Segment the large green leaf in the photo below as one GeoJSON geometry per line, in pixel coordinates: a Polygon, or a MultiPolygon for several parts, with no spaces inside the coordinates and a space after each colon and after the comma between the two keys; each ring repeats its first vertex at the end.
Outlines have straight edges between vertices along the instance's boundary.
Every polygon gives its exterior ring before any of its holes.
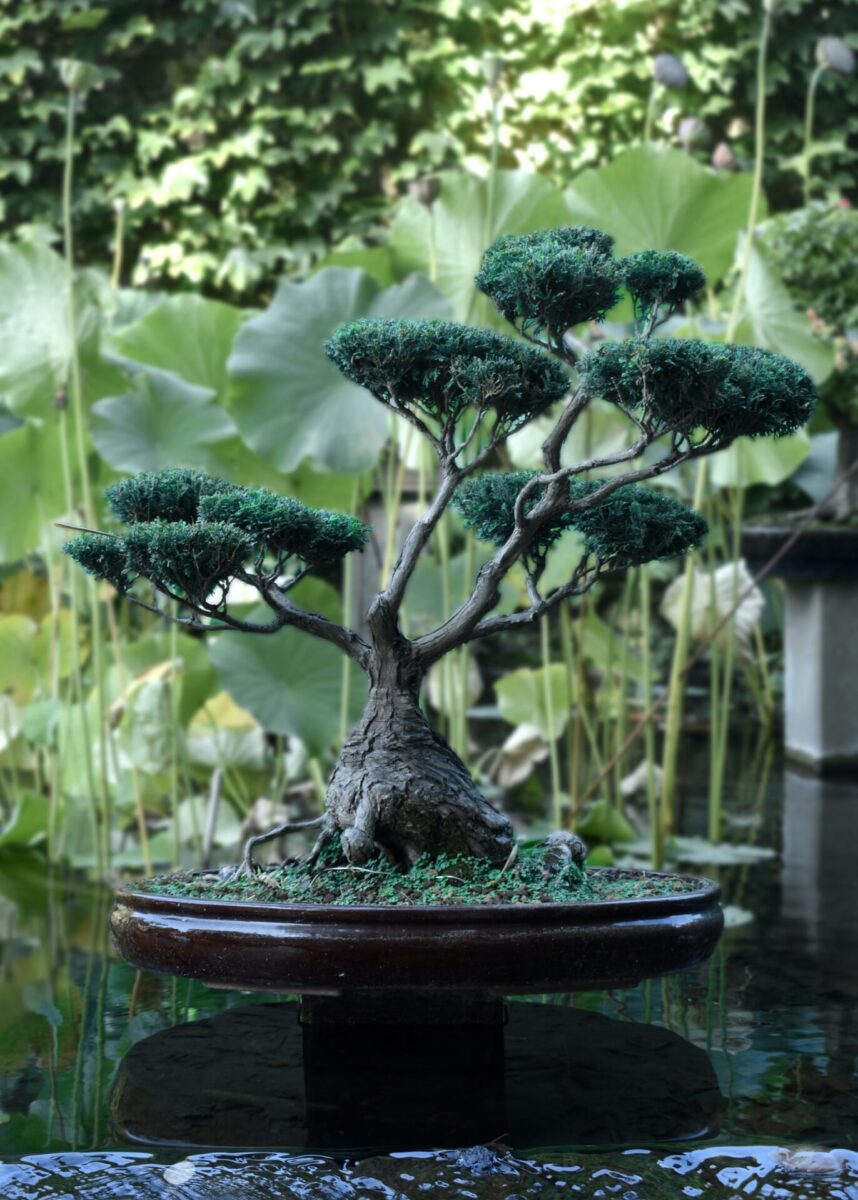
{"type": "Polygon", "coordinates": [[[0,847],[7,848],[32,846],[44,840],[48,822],[48,801],[45,796],[26,788],[18,794],[15,805],[8,822],[0,831],[0,847]]]}
{"type": "Polygon", "coordinates": [[[0,512],[5,516],[0,522],[0,562],[15,563],[39,546],[47,526],[66,511],[64,486],[60,464],[62,460],[58,413],[52,412],[45,422],[30,422],[0,436],[0,512]]]}
{"type": "MultiPolygon", "coordinates": [[[[42,243],[0,245],[0,343],[3,349],[0,358],[0,400],[14,411],[23,414],[46,416],[50,411],[57,393],[68,385],[74,340],[68,310],[64,262],[59,255],[42,243]]],[[[79,344],[91,341],[97,333],[99,318],[92,281],[84,276],[76,282],[77,338],[79,344]]]]}
{"type": "Polygon", "coordinates": [[[714,455],[711,464],[711,479],[716,486],[745,487],[759,484],[775,486],[785,481],[795,472],[810,452],[810,438],[803,430],[780,439],[768,438],[751,439],[739,438],[728,448],[714,455]]]}
{"type": "Polygon", "coordinates": [[[488,180],[459,173],[441,175],[441,193],[430,211],[409,196],[403,199],[393,220],[389,243],[397,273],[400,277],[410,271],[420,271],[430,275],[453,304],[456,320],[472,321],[476,318],[497,320],[490,305],[474,288],[473,280],[485,249],[503,234],[520,234],[567,224],[566,204],[560,191],[542,177],[520,171],[498,171],[495,177],[493,193],[488,180]]]}
{"type": "Polygon", "coordinates": [[[292,471],[307,459],[323,470],[358,473],[373,467],[388,435],[390,418],[386,409],[363,390],[346,380],[324,355],[324,342],[339,324],[364,316],[416,318],[449,317],[449,304],[427,280],[417,275],[384,290],[366,272],[357,269],[333,268],[322,270],[304,283],[282,281],[268,310],[246,322],[238,332],[229,361],[231,409],[246,445],[282,472],[292,471]]]}
{"type": "MultiPolygon", "coordinates": [[[[301,738],[311,755],[320,755],[331,749],[339,736],[343,663],[343,654],[330,644],[287,627],[274,635],[221,634],[213,640],[211,655],[223,686],[240,706],[250,712],[268,732],[301,738]]],[[[366,695],[365,676],[356,666],[351,671],[351,711],[354,716],[359,712],[366,695]]],[[[256,615],[262,620],[268,614],[267,610],[256,615]]]]}
{"type": "Polygon", "coordinates": [[[171,371],[121,360],[129,375],[130,391],[124,395],[109,397],[99,401],[92,408],[91,436],[98,451],[109,465],[119,471],[148,471],[174,466],[212,467],[214,460],[210,447],[234,435],[235,427],[229,415],[216,402],[214,389],[194,385],[171,371]]]}
{"type": "Polygon", "coordinates": [[[690,256],[702,266],[710,283],[716,283],[732,264],[737,238],[746,224],[752,182],[747,174],[718,174],[679,150],[650,144],[632,147],[607,164],[580,174],[566,193],[569,223],[587,224],[605,230],[615,238],[618,253],[623,255],[649,248],[677,250],[690,256]]]}
{"type": "Polygon", "coordinates": [[[189,384],[214,391],[219,401],[225,400],[228,381],[227,360],[237,331],[247,314],[230,305],[193,294],[185,294],[164,299],[156,307],[122,330],[115,338],[116,347],[124,357],[177,374],[189,384]]]}
{"type": "Polygon", "coordinates": [[[779,352],[799,362],[808,372],[817,384],[822,383],[831,373],[834,363],[834,350],[832,346],[815,335],[806,316],[796,308],[795,302],[757,241],[752,244],[746,283],[744,313],[737,340],[779,352]]]}
{"type": "Polygon", "coordinates": [[[535,669],[523,667],[502,676],[495,684],[495,691],[501,715],[510,723],[516,725],[525,723],[535,726],[547,740],[557,739],[564,730],[568,721],[573,700],[571,692],[568,672],[563,664],[556,663],[535,669]]]}

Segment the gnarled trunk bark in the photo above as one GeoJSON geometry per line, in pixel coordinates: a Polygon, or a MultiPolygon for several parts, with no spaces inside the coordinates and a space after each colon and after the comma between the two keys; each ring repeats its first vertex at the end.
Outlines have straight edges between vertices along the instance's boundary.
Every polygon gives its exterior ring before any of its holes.
{"type": "Polygon", "coordinates": [[[422,853],[464,853],[487,857],[496,862],[504,862],[513,847],[514,836],[511,823],[484,799],[461,760],[429,724],[419,704],[420,674],[408,659],[388,653],[377,659],[371,672],[371,690],[363,717],[344,744],[329,783],[326,802],[332,830],[339,831],[344,852],[351,864],[361,864],[379,850],[403,864],[410,864],[422,853]]]}

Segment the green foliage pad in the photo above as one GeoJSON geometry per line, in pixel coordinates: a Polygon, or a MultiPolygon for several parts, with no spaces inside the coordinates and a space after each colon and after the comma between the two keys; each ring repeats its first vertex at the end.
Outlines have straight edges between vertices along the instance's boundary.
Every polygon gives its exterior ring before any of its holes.
{"type": "Polygon", "coordinates": [[[510,432],[563,397],[570,384],[565,368],[536,349],[490,331],[450,322],[363,319],[341,326],[325,345],[328,355],[346,377],[369,390],[376,398],[393,408],[411,408],[445,423],[454,420],[468,407],[493,411],[504,430],[510,432]]]}
{"type": "Polygon", "coordinates": [[[803,368],[783,355],[756,347],[712,344],[694,339],[642,338],[603,344],[582,363],[582,379],[589,392],[653,421],[657,429],[691,435],[696,428],[704,431],[715,445],[726,445],[737,436],[781,436],[793,432],[807,421],[817,401],[813,382],[803,368]]]}
{"type": "Polygon", "coordinates": [[[203,496],[200,505],[200,513],[204,520],[227,522],[244,531],[264,547],[299,558],[308,563],[321,563],[335,560],[352,551],[361,550],[369,535],[369,530],[358,518],[326,510],[312,509],[292,498],[280,496],[264,488],[252,490],[238,486],[203,496]]]}
{"type": "Polygon", "coordinates": [[[504,317],[523,331],[537,333],[546,331],[558,339],[567,328],[588,320],[602,320],[620,299],[621,264],[613,258],[613,239],[606,234],[585,226],[573,226],[523,235],[500,237],[486,252],[475,280],[476,286],[490,297],[504,317]]]}
{"type": "MultiPolygon", "coordinates": [[[[585,553],[615,568],[624,568],[685,553],[702,543],[707,526],[702,517],[674,498],[636,484],[625,484],[589,508],[563,510],[549,517],[538,533],[531,554],[543,556],[566,530],[574,529],[582,534],[585,553]]],[[[506,473],[489,473],[466,481],[457,491],[454,502],[468,526],[472,527],[478,539],[502,545],[513,533],[516,501],[521,490],[533,476],[533,472],[522,471],[506,473]]],[[[577,480],[573,476],[567,484],[570,503],[584,499],[600,486],[598,482],[577,480]]],[[[545,492],[540,485],[524,503],[525,512],[530,512],[545,492]]]]}

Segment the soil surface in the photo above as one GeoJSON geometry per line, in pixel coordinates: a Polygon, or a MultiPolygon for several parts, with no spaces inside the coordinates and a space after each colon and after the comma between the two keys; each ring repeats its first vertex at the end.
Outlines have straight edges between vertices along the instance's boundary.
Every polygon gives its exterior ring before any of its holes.
{"type": "Polygon", "coordinates": [[[301,904],[416,906],[423,905],[585,903],[686,893],[698,890],[702,884],[681,876],[659,876],[642,870],[581,868],[573,863],[557,866],[540,846],[522,851],[514,863],[504,869],[483,858],[461,855],[420,858],[409,871],[402,871],[381,860],[373,860],[359,868],[329,854],[311,867],[296,861],[260,868],[252,878],[234,873],[233,867],[211,872],[181,871],[152,878],[135,885],[136,890],[176,897],[301,904]]]}

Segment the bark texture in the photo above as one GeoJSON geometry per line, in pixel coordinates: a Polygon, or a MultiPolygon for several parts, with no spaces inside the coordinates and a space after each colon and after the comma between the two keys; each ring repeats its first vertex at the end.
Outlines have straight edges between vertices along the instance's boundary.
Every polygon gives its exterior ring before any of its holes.
{"type": "Polygon", "coordinates": [[[360,865],[379,850],[402,865],[411,863],[422,853],[468,853],[503,863],[510,854],[515,840],[511,823],[484,799],[461,760],[443,739],[432,730],[418,703],[420,677],[409,664],[391,659],[372,672],[372,686],[364,715],[344,744],[329,784],[326,803],[331,832],[339,832],[344,853],[351,864],[360,865]]]}

